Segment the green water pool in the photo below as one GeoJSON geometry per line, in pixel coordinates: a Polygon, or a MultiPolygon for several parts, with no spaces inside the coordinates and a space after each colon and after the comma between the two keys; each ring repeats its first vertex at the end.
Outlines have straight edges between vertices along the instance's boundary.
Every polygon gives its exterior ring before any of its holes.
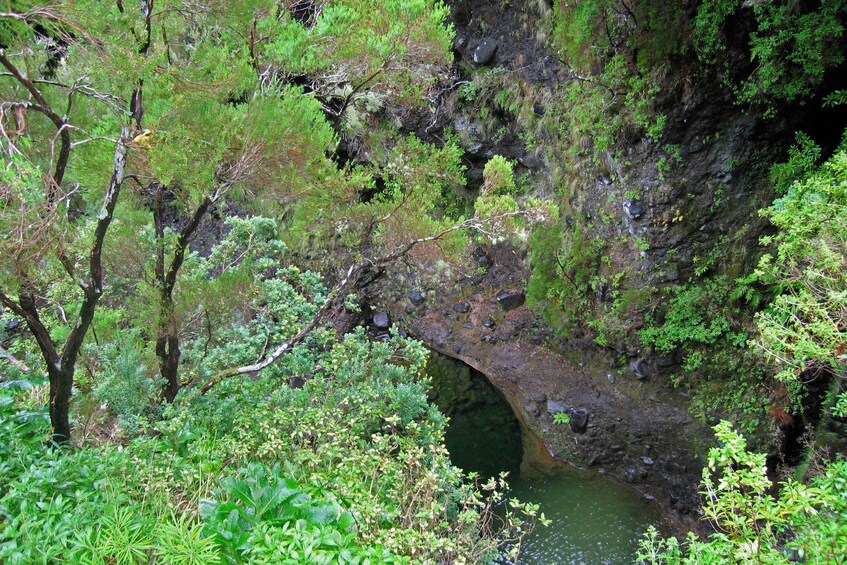
{"type": "MultiPolygon", "coordinates": [[[[482,374],[455,360],[435,355],[430,361],[430,374],[433,384],[432,400],[451,418],[444,440],[455,465],[487,477],[508,471],[511,485],[510,495],[522,501],[538,503],[552,525],[546,527],[538,526],[523,541],[517,565],[593,565],[633,563],[639,539],[650,524],[658,524],[658,516],[648,502],[635,491],[606,477],[581,472],[547,458],[537,445],[523,445],[533,440],[521,427],[509,404],[482,374]]],[[[500,564],[510,563],[501,558],[500,564]]]]}

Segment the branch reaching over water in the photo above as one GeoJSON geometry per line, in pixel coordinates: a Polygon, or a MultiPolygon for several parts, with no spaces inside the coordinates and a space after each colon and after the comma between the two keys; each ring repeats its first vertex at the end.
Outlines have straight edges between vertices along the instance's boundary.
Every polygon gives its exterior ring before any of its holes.
{"type": "Polygon", "coordinates": [[[201,394],[205,394],[225,378],[257,372],[273,364],[306,338],[324,319],[336,301],[344,296],[350,285],[355,282],[360,274],[367,268],[384,266],[392,263],[407,255],[417,246],[439,240],[451,233],[462,230],[473,230],[491,237],[495,225],[506,218],[528,216],[527,210],[516,210],[485,218],[472,218],[444,229],[432,235],[411,240],[380,257],[364,259],[350,266],[340,281],[335,284],[314,316],[293,336],[279,345],[262,360],[256,363],[227,370],[212,379],[201,388],[201,394]]]}

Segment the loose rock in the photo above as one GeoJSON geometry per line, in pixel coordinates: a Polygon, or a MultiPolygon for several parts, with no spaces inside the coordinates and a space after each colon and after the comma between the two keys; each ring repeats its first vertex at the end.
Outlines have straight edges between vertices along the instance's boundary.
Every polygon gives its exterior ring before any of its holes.
{"type": "Polygon", "coordinates": [[[551,400],[547,400],[546,406],[548,414],[554,414],[568,411],[564,404],[551,400]]]}
{"type": "Polygon", "coordinates": [[[589,412],[584,409],[575,409],[570,411],[570,427],[573,432],[581,434],[585,432],[587,428],[589,419],[589,412]]]}
{"type": "Polygon", "coordinates": [[[424,298],[422,293],[416,290],[412,290],[407,293],[408,300],[414,305],[417,306],[424,302],[424,298]]]}
{"type": "Polygon", "coordinates": [[[486,268],[491,265],[492,261],[485,251],[480,247],[476,247],[472,254],[478,265],[482,267],[486,268]]]}
{"type": "Polygon", "coordinates": [[[470,311],[470,306],[467,302],[459,302],[453,305],[452,310],[458,313],[466,313],[470,311]]]}
{"type": "Polygon", "coordinates": [[[373,315],[373,326],[379,330],[387,330],[391,324],[389,315],[385,312],[379,312],[373,315]]]}
{"type": "Polygon", "coordinates": [[[640,218],[644,213],[644,206],[640,201],[636,200],[626,200],[624,203],[624,210],[628,217],[632,220],[636,220],[640,218]]]}
{"type": "Polygon", "coordinates": [[[525,296],[524,292],[516,291],[501,290],[496,297],[498,303],[504,310],[508,311],[518,307],[525,303],[525,296]]]}
{"type": "Polygon", "coordinates": [[[486,65],[492,61],[497,50],[498,45],[496,41],[490,38],[482,41],[474,48],[472,55],[472,62],[477,65],[486,65]]]}

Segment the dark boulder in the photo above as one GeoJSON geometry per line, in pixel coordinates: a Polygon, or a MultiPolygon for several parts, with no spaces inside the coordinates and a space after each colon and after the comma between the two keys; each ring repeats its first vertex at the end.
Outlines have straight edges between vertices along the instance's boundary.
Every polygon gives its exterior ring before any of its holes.
{"type": "Polygon", "coordinates": [[[379,312],[374,315],[372,320],[375,328],[379,330],[386,330],[391,326],[390,318],[388,313],[383,312],[379,312]]]}
{"type": "Polygon", "coordinates": [[[520,291],[514,291],[502,290],[497,294],[496,299],[498,303],[504,310],[508,311],[518,307],[525,303],[525,293],[520,291]]]}
{"type": "Polygon", "coordinates": [[[628,217],[632,220],[636,220],[640,218],[644,213],[645,209],[643,204],[638,200],[626,200],[624,203],[624,210],[628,217]]]}
{"type": "Polygon", "coordinates": [[[485,327],[489,329],[493,328],[497,325],[495,321],[491,316],[487,316],[487,317],[483,319],[482,324],[485,327]]]}
{"type": "Polygon", "coordinates": [[[581,434],[585,432],[587,428],[589,419],[589,412],[584,409],[574,409],[569,412],[570,420],[570,427],[573,432],[581,434]]]}
{"type": "Polygon", "coordinates": [[[480,42],[474,49],[472,55],[472,62],[477,65],[485,65],[489,63],[493,60],[498,47],[497,41],[489,38],[480,42]]]}
{"type": "Polygon", "coordinates": [[[470,306],[467,302],[461,301],[463,302],[458,302],[453,305],[452,310],[458,313],[466,313],[470,311],[470,306]]]}
{"type": "Polygon", "coordinates": [[[407,293],[408,300],[414,305],[417,306],[424,302],[424,297],[421,292],[416,290],[412,290],[407,293]]]}
{"type": "Polygon", "coordinates": [[[486,268],[490,266],[492,262],[490,258],[486,253],[481,247],[476,247],[473,252],[473,256],[477,263],[481,267],[486,268]]]}

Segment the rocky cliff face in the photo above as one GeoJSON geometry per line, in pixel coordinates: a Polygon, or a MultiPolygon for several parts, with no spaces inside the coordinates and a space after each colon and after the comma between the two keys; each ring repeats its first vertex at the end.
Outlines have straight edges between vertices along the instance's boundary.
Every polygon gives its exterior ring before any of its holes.
{"type": "MultiPolygon", "coordinates": [[[[716,270],[734,278],[756,259],[758,239],[766,228],[756,213],[772,199],[765,168],[785,142],[788,125],[741,112],[709,77],[688,76],[683,68],[657,102],[667,117],[663,143],[637,136],[616,150],[592,159],[566,151],[553,112],[568,111],[561,99],[565,83],[573,78],[543,43],[548,2],[499,2],[456,0],[450,3],[456,28],[454,84],[445,90],[433,120],[403,114],[406,128],[436,142],[448,127],[454,130],[466,150],[471,192],[481,181],[483,165],[495,153],[514,160],[539,193],[558,199],[562,213],[560,231],[582,226],[584,241],[596,242],[599,255],[593,266],[598,280],[617,280],[617,295],[628,293],[647,298],[616,313],[617,332],[602,349],[581,324],[573,324],[567,332],[554,334],[525,300],[532,270],[527,246],[481,246],[460,267],[433,266],[395,271],[369,290],[373,306],[390,313],[395,324],[440,352],[461,360],[485,374],[506,396],[521,419],[556,458],[614,476],[656,500],[666,512],[693,527],[702,462],[698,458],[712,442],[708,426],[689,415],[689,398],[671,385],[667,373],[677,360],[658,357],[642,347],[636,335],[645,314],[661,297],[661,289],[686,282],[708,257],[716,270]],[[460,93],[473,74],[499,89],[494,93],[460,93]],[[570,425],[554,424],[552,414],[568,412],[570,425]]],[[[590,299],[594,312],[611,310],[612,290],[601,282],[590,299]]]]}
{"type": "Polygon", "coordinates": [[[380,288],[378,300],[388,310],[395,325],[427,343],[434,350],[460,360],[486,375],[509,401],[522,423],[538,437],[550,455],[576,466],[615,476],[657,502],[668,514],[692,528],[696,524],[691,513],[697,506],[697,485],[702,465],[696,454],[709,430],[690,416],[685,398],[657,378],[646,375],[647,367],[613,367],[606,353],[587,342],[558,342],[528,309],[522,295],[528,273],[523,258],[511,248],[493,247],[489,254],[480,249],[474,261],[486,264],[485,274],[460,277],[452,288],[433,281],[431,287],[416,287],[420,274],[395,272],[380,288]],[[571,417],[568,425],[555,424],[552,415],[563,411],[571,417]]]}

